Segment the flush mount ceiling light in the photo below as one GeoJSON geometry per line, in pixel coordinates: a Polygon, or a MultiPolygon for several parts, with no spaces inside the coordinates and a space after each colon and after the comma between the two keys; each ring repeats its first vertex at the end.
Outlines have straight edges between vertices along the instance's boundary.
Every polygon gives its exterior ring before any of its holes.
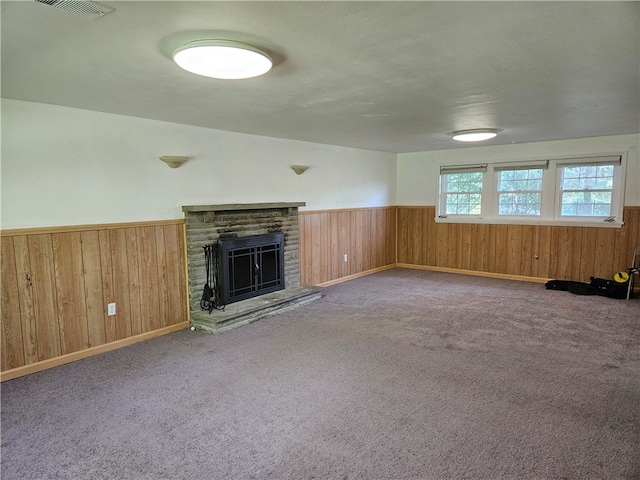
{"type": "Polygon", "coordinates": [[[244,79],[259,76],[269,71],[273,64],[272,59],[264,52],[254,47],[238,42],[223,40],[197,40],[189,43],[177,49],[173,54],[174,61],[183,69],[196,74],[219,79],[244,79]]]}
{"type": "Polygon", "coordinates": [[[456,131],[452,133],[453,139],[458,141],[471,142],[482,141],[490,139],[496,137],[499,131],[500,130],[494,129],[472,129],[466,130],[456,131]]]}

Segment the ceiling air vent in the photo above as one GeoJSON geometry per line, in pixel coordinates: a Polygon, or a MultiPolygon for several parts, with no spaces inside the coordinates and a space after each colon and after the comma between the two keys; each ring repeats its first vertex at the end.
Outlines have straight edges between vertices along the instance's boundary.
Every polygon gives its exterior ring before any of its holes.
{"type": "Polygon", "coordinates": [[[89,1],[75,0],[35,0],[36,2],[51,6],[58,9],[63,10],[88,19],[97,19],[114,11],[116,9],[109,7],[105,7],[89,1]]]}

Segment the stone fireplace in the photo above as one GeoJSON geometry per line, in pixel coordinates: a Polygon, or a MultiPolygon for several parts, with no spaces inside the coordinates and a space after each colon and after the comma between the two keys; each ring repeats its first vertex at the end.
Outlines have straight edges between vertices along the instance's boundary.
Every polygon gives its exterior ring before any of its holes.
{"type": "Polygon", "coordinates": [[[306,205],[302,202],[294,203],[271,203],[183,206],[186,228],[189,299],[191,323],[192,327],[211,332],[218,332],[256,320],[277,311],[320,298],[320,288],[300,285],[298,207],[306,205]],[[228,240],[277,233],[282,233],[284,237],[283,246],[283,253],[284,290],[237,302],[225,306],[224,310],[202,311],[200,304],[206,277],[204,246],[228,240]]]}

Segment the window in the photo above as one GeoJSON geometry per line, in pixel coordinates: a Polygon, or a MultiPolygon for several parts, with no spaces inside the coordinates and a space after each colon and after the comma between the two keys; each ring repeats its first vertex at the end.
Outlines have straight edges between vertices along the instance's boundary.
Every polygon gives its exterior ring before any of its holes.
{"type": "Polygon", "coordinates": [[[622,226],[622,217],[624,178],[624,164],[621,155],[586,158],[538,160],[514,162],[500,162],[480,165],[440,166],[438,221],[454,222],[544,224],[551,225],[580,225],[622,226]]]}
{"type": "Polygon", "coordinates": [[[583,217],[596,216],[610,217],[614,180],[614,165],[610,164],[596,165],[563,165],[559,167],[560,173],[560,216],[579,216],[583,217]]]}
{"type": "Polygon", "coordinates": [[[472,173],[455,173],[446,175],[445,185],[446,197],[446,214],[462,214],[467,215],[472,214],[479,215],[481,211],[482,187],[483,173],[478,172],[472,173]]]}
{"type": "Polygon", "coordinates": [[[441,211],[448,215],[472,215],[477,216],[482,213],[482,203],[483,177],[486,170],[486,166],[480,166],[476,167],[459,168],[449,169],[444,166],[441,170],[441,211]]]}
{"type": "Polygon", "coordinates": [[[517,216],[521,215],[532,216],[539,216],[541,212],[542,178],[543,168],[527,168],[525,169],[511,169],[498,171],[498,184],[497,188],[498,196],[498,214],[517,216]]]}

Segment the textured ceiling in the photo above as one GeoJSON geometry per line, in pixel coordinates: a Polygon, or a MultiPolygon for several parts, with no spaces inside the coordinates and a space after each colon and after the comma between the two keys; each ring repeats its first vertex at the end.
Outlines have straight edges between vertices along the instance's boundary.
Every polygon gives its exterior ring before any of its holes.
{"type": "Polygon", "coordinates": [[[497,138],[480,144],[489,145],[640,132],[640,2],[207,2],[101,1],[116,11],[97,20],[90,20],[32,1],[1,1],[2,97],[52,104],[254,134],[394,152],[434,150],[465,147],[448,136],[454,130],[487,127],[503,129],[497,138]],[[213,80],[184,72],[171,61],[171,52],[187,41],[204,38],[220,38],[241,41],[266,49],[276,60],[276,65],[266,76],[240,81],[213,80]]]}

